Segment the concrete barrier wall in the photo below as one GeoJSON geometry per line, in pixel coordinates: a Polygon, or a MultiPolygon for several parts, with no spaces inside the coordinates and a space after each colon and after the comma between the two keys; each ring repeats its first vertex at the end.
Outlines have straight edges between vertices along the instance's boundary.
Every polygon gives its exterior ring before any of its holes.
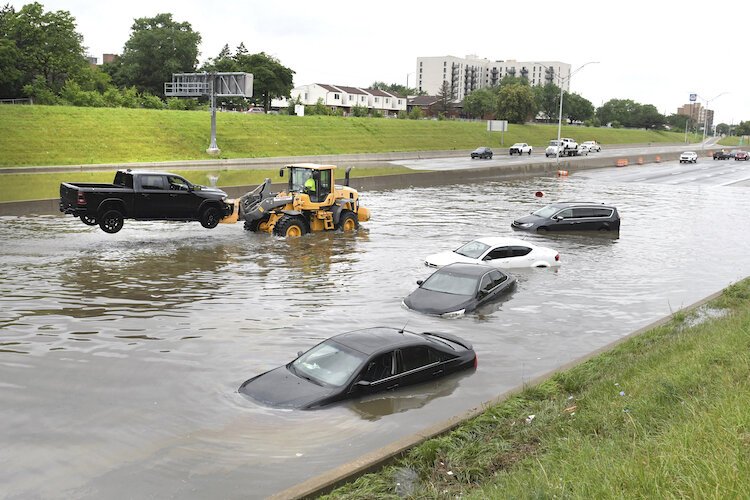
{"type": "MultiPolygon", "coordinates": [[[[560,159],[559,165],[549,161],[539,161],[530,156],[528,162],[479,168],[429,172],[429,171],[390,175],[352,178],[351,186],[361,192],[453,184],[486,180],[518,178],[537,176],[555,176],[559,170],[566,170],[570,176],[579,171],[600,168],[617,168],[618,161],[628,165],[618,168],[653,168],[658,166],[657,160],[662,161],[677,160],[680,154],[676,152],[667,152],[662,154],[626,155],[614,157],[601,157],[593,155],[560,159]]],[[[0,203],[0,216],[41,215],[59,214],[59,199],[50,199],[0,203]]],[[[222,186],[230,198],[238,197],[257,186],[222,186]]],[[[446,152],[428,152],[435,158],[446,158],[446,152]]],[[[340,156],[331,156],[332,162],[339,164],[346,161],[340,156]]],[[[310,157],[310,162],[314,158],[316,163],[327,163],[322,157],[310,157]]],[[[276,191],[283,189],[286,184],[275,184],[272,188],[276,191]]],[[[361,161],[374,161],[374,155],[366,155],[367,159],[361,161]]],[[[106,167],[110,169],[123,168],[123,164],[106,167]]],[[[412,153],[422,158],[426,158],[424,153],[412,153]]],[[[452,155],[464,159],[466,153],[452,155]]],[[[293,162],[301,162],[306,160],[295,157],[293,162]]],[[[398,153],[398,159],[404,159],[404,153],[398,153]]],[[[346,156],[366,156],[364,155],[342,155],[346,156]]]]}

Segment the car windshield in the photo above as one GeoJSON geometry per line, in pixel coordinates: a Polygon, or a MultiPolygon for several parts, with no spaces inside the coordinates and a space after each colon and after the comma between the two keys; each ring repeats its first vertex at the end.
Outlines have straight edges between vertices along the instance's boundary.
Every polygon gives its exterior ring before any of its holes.
{"type": "Polygon", "coordinates": [[[474,295],[477,287],[477,278],[473,276],[469,276],[458,274],[454,274],[449,271],[437,271],[426,280],[421,286],[422,289],[427,290],[451,294],[470,296],[474,295]]]}
{"type": "Polygon", "coordinates": [[[552,216],[559,208],[550,205],[542,208],[532,213],[535,215],[544,218],[548,218],[552,216]]]}
{"type": "Polygon", "coordinates": [[[479,258],[490,246],[478,241],[472,241],[465,244],[454,251],[456,253],[463,256],[475,259],[479,258]]]}
{"type": "Polygon", "coordinates": [[[297,375],[320,385],[326,385],[338,387],[344,384],[357,370],[365,360],[365,356],[361,353],[347,348],[333,341],[327,341],[314,347],[299,357],[289,365],[291,371],[297,375]]]}
{"type": "Polygon", "coordinates": [[[557,140],[551,140],[549,144],[551,146],[557,146],[558,143],[557,140]]]}
{"type": "Polygon", "coordinates": [[[486,151],[486,149],[485,147],[481,147],[476,149],[472,152],[477,153],[481,153],[486,151]]]}
{"type": "Polygon", "coordinates": [[[522,147],[525,145],[521,143],[516,143],[511,147],[522,147]]]}

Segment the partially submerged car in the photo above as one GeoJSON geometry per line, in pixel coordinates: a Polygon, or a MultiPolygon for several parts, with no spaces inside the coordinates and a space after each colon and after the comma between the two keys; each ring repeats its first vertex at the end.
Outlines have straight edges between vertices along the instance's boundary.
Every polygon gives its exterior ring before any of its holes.
{"type": "Polygon", "coordinates": [[[534,245],[522,239],[505,237],[483,237],[468,242],[453,251],[446,251],[427,256],[424,262],[426,266],[438,268],[450,264],[458,262],[481,264],[486,264],[503,269],[537,267],[537,268],[556,267],[561,266],[560,255],[555,249],[534,245]]]}
{"type": "Polygon", "coordinates": [[[514,230],[545,232],[550,231],[619,231],[620,225],[620,216],[614,206],[588,202],[578,202],[564,201],[548,205],[526,216],[514,220],[511,226],[514,230]]]}
{"type": "Polygon", "coordinates": [[[492,159],[493,155],[491,148],[487,147],[480,147],[472,151],[470,155],[471,159],[477,159],[475,158],[486,159],[492,159]]]}
{"type": "Polygon", "coordinates": [[[477,356],[470,343],[463,339],[449,334],[428,332],[417,333],[395,328],[377,327],[342,333],[321,342],[286,365],[271,370],[245,381],[239,388],[239,392],[261,403],[275,407],[311,409],[339,401],[433,380],[451,373],[477,367],[477,356]]]}
{"type": "Polygon", "coordinates": [[[407,308],[427,314],[437,315],[444,317],[457,317],[474,310],[503,296],[515,286],[516,279],[494,267],[482,264],[460,263],[453,263],[440,268],[424,281],[417,281],[419,287],[404,299],[403,304],[407,308]]]}

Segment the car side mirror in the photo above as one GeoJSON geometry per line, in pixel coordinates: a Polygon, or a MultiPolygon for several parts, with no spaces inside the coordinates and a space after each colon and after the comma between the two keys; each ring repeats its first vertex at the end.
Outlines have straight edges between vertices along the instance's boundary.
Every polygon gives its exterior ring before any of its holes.
{"type": "Polygon", "coordinates": [[[285,169],[283,167],[279,169],[279,176],[283,178],[284,176],[284,171],[285,169]]]}
{"type": "Polygon", "coordinates": [[[369,387],[371,384],[371,382],[366,380],[360,380],[354,385],[362,387],[369,387]]]}
{"type": "Polygon", "coordinates": [[[299,351],[298,350],[297,355],[298,358],[302,356],[304,353],[303,351],[299,351]]]}
{"type": "Polygon", "coordinates": [[[350,172],[352,168],[353,167],[347,167],[345,171],[345,186],[349,186],[350,184],[350,172]]]}
{"type": "Polygon", "coordinates": [[[558,221],[565,219],[561,216],[554,216],[553,219],[557,221],[558,221]]]}
{"type": "Polygon", "coordinates": [[[417,280],[416,283],[416,284],[420,286],[425,282],[422,280],[417,280]]]}

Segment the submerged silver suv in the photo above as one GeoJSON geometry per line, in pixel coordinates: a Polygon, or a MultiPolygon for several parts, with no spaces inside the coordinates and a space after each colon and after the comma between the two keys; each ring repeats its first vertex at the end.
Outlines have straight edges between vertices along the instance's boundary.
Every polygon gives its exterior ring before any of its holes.
{"type": "Polygon", "coordinates": [[[589,202],[578,202],[564,201],[548,205],[524,217],[514,220],[511,226],[514,230],[535,231],[539,232],[552,231],[619,231],[620,225],[620,219],[617,209],[613,206],[589,202]]]}

